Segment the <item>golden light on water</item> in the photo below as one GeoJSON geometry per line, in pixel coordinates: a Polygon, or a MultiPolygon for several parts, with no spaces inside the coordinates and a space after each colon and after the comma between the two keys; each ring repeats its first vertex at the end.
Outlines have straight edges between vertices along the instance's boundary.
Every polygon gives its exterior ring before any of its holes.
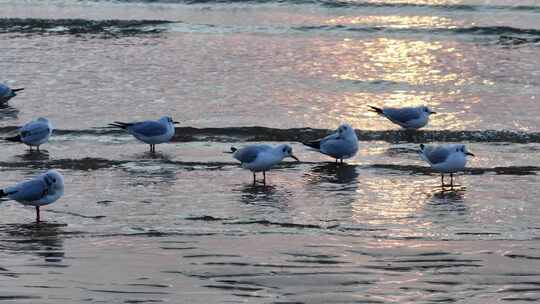
{"type": "Polygon", "coordinates": [[[411,85],[421,85],[451,82],[456,81],[459,77],[456,73],[450,72],[443,72],[438,63],[437,53],[444,52],[450,52],[453,50],[443,50],[442,42],[434,41],[407,40],[388,38],[378,38],[368,42],[362,42],[362,48],[355,44],[358,42],[348,41],[344,41],[341,47],[344,49],[352,48],[357,49],[362,53],[357,55],[365,58],[366,62],[363,63],[360,69],[352,63],[344,63],[342,67],[343,71],[334,74],[333,76],[342,80],[385,81],[401,83],[404,82],[411,85]]]}
{"type": "Polygon", "coordinates": [[[371,214],[368,224],[375,225],[381,224],[393,219],[397,221],[405,221],[416,218],[416,214],[420,212],[429,196],[426,189],[425,183],[421,181],[408,182],[402,179],[395,179],[379,178],[381,179],[365,180],[365,187],[369,189],[378,189],[378,192],[374,192],[377,196],[373,200],[386,202],[376,207],[363,202],[353,205],[352,217],[356,220],[365,220],[367,214],[371,214]]]}
{"type": "Polygon", "coordinates": [[[392,28],[397,28],[401,29],[408,28],[456,28],[457,26],[453,20],[449,18],[438,16],[407,16],[392,15],[388,16],[342,16],[330,19],[326,21],[326,24],[331,25],[358,25],[381,26],[392,28]]]}
{"type": "MultiPolygon", "coordinates": [[[[311,59],[300,62],[296,69],[302,75],[320,79],[319,85],[316,90],[302,92],[310,100],[311,110],[321,114],[316,116],[320,123],[327,123],[332,126],[344,121],[350,122],[354,127],[364,129],[388,129],[399,128],[391,123],[382,121],[374,113],[366,112],[366,105],[373,105],[399,107],[409,106],[428,105],[441,114],[434,116],[427,128],[439,129],[443,128],[462,129],[478,123],[478,118],[461,119],[468,108],[480,101],[465,88],[476,87],[488,89],[495,84],[492,79],[482,77],[481,70],[473,56],[468,55],[472,50],[463,48],[464,44],[458,41],[446,39],[444,33],[441,39],[426,39],[422,34],[424,29],[449,29],[469,26],[468,21],[445,16],[419,15],[357,15],[332,17],[323,21],[328,25],[341,25],[353,29],[368,30],[358,38],[353,30],[350,36],[331,40],[322,39],[314,41],[310,50],[313,55],[311,59]],[[460,104],[458,111],[446,111],[455,103],[460,104]],[[405,38],[399,33],[411,28],[411,34],[405,38]],[[368,31],[379,26],[382,30],[368,31]]],[[[396,1],[395,3],[442,5],[460,4],[462,1],[396,1]]],[[[310,122],[316,121],[311,114],[310,122]]]]}

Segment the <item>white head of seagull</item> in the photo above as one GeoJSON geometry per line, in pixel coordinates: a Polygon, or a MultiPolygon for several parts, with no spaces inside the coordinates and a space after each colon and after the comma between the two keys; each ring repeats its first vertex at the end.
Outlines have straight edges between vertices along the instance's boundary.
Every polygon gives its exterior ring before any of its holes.
{"type": "Polygon", "coordinates": [[[474,156],[474,154],[468,151],[465,145],[461,144],[453,144],[436,146],[432,145],[426,145],[420,144],[420,150],[422,159],[429,163],[432,169],[441,173],[441,181],[444,187],[444,173],[450,173],[451,177],[451,186],[453,186],[453,173],[464,170],[467,162],[467,156],[474,156]]]}
{"type": "Polygon", "coordinates": [[[150,120],[139,122],[134,122],[128,123],[116,121],[108,125],[127,130],[132,135],[139,140],[150,145],[150,152],[155,152],[155,145],[162,143],[169,142],[175,134],[175,129],[174,124],[179,124],[169,116],[164,116],[155,121],[150,120]]]}
{"type": "Polygon", "coordinates": [[[45,173],[38,176],[30,180],[21,182],[11,187],[0,190],[0,197],[7,197],[24,205],[36,206],[36,221],[40,222],[40,206],[51,204],[60,198],[64,193],[64,178],[57,170],[50,170],[45,173]]]}
{"type": "Polygon", "coordinates": [[[389,120],[405,129],[418,129],[423,127],[427,124],[429,120],[429,116],[436,113],[426,106],[395,108],[388,107],[380,108],[372,106],[369,106],[373,112],[374,112],[389,119],[389,120]]]}
{"type": "Polygon", "coordinates": [[[240,161],[243,168],[248,169],[253,172],[253,183],[256,183],[256,176],[255,172],[263,172],[263,181],[265,184],[265,172],[271,169],[275,165],[283,160],[284,158],[289,157],[293,158],[298,161],[300,160],[292,153],[292,147],[286,144],[282,144],[275,147],[262,144],[260,145],[250,145],[240,149],[237,149],[233,147],[231,149],[234,158],[240,161]]]}
{"type": "Polygon", "coordinates": [[[336,164],[338,160],[341,160],[351,158],[355,156],[358,150],[358,139],[355,131],[352,126],[346,123],[344,123],[339,126],[335,132],[321,139],[303,143],[305,145],[318,151],[323,154],[330,156],[336,159],[336,164]]]}

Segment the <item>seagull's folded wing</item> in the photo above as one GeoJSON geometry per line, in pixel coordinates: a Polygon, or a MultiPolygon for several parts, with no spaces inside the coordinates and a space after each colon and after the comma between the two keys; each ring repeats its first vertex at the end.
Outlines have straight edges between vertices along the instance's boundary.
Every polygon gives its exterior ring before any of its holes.
{"type": "Polygon", "coordinates": [[[15,186],[7,188],[5,192],[8,193],[9,198],[17,201],[26,202],[32,202],[37,201],[47,195],[47,190],[48,188],[44,181],[40,179],[35,179],[20,183],[15,186]]]}
{"type": "Polygon", "coordinates": [[[238,150],[234,153],[234,158],[243,163],[250,163],[254,161],[257,157],[259,153],[264,151],[267,150],[272,149],[272,147],[267,145],[251,145],[253,146],[248,146],[238,150]]]}
{"type": "Polygon", "coordinates": [[[333,139],[325,140],[325,141],[321,143],[321,146],[320,151],[325,154],[332,156],[340,155],[344,155],[348,149],[347,145],[350,144],[346,141],[338,138],[339,139],[333,139]]]}
{"type": "Polygon", "coordinates": [[[420,113],[418,109],[412,108],[403,108],[399,109],[395,108],[385,108],[383,113],[390,119],[397,122],[405,123],[412,120],[420,118],[420,113]]]}
{"type": "Polygon", "coordinates": [[[434,147],[436,148],[429,149],[425,151],[424,155],[431,164],[437,164],[445,162],[448,157],[450,153],[451,152],[447,149],[443,147],[434,147]]]}
{"type": "Polygon", "coordinates": [[[131,126],[128,127],[129,130],[134,133],[147,137],[157,136],[164,135],[167,131],[167,130],[166,126],[158,122],[154,121],[146,121],[144,122],[136,123],[131,126]]]}

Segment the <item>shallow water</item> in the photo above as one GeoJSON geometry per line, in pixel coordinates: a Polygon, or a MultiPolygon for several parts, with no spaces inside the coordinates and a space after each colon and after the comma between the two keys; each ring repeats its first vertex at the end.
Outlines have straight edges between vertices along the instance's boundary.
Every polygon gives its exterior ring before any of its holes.
{"type": "Polygon", "coordinates": [[[0,110],[0,137],[14,134],[16,127],[37,116],[49,117],[57,129],[42,153],[33,153],[14,143],[2,143],[2,184],[8,185],[51,168],[58,168],[66,178],[66,194],[56,203],[43,209],[44,224],[33,224],[34,210],[10,201],[0,202],[0,301],[23,303],[424,303],[452,302],[479,303],[536,302],[540,300],[540,210],[539,206],[540,136],[538,93],[540,26],[540,7],[536,1],[277,1],[173,1],[148,3],[132,1],[4,1],[0,1],[0,81],[27,88],[0,110]],[[269,173],[267,186],[251,185],[251,174],[241,169],[225,150],[253,142],[290,143],[301,162],[285,162],[269,173]],[[440,178],[417,156],[418,143],[464,142],[477,155],[455,179],[459,185],[450,191],[440,189],[440,178]],[[111,121],[155,118],[167,114],[182,122],[172,143],[157,146],[157,155],[148,154],[148,148],[122,132],[103,128],[111,121]],[[354,125],[361,141],[359,155],[337,168],[332,160],[305,149],[299,142],[324,136],[344,120],[354,125]],[[367,105],[414,105],[426,103],[439,112],[424,131],[408,133],[367,111],[367,105]]]}

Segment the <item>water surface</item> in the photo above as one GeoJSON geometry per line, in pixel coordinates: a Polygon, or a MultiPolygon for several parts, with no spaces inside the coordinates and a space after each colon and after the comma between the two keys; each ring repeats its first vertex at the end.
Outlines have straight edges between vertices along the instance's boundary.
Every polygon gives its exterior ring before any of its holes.
{"type": "Polygon", "coordinates": [[[527,303],[540,301],[540,209],[537,202],[540,165],[540,126],[538,122],[540,7],[536,1],[214,1],[4,1],[0,1],[0,81],[27,89],[0,110],[0,136],[12,135],[18,126],[40,115],[51,119],[57,130],[40,155],[14,143],[4,143],[0,162],[6,186],[51,168],[59,169],[66,177],[66,193],[60,201],[43,209],[44,224],[33,224],[34,210],[6,200],[0,204],[0,300],[22,303],[407,303],[527,303]],[[243,171],[228,153],[230,147],[262,142],[291,144],[301,163],[285,162],[269,173],[267,186],[251,184],[251,173],[243,171]],[[418,157],[418,143],[464,142],[475,155],[453,190],[441,190],[440,179],[418,157]],[[156,118],[168,114],[182,122],[172,143],[157,146],[157,155],[125,133],[104,128],[109,122],[156,118]],[[357,129],[361,147],[357,156],[337,168],[330,158],[306,150],[299,142],[326,135],[345,120],[357,129]],[[367,110],[367,104],[398,106],[428,104],[439,113],[422,132],[407,133],[367,110]]]}

